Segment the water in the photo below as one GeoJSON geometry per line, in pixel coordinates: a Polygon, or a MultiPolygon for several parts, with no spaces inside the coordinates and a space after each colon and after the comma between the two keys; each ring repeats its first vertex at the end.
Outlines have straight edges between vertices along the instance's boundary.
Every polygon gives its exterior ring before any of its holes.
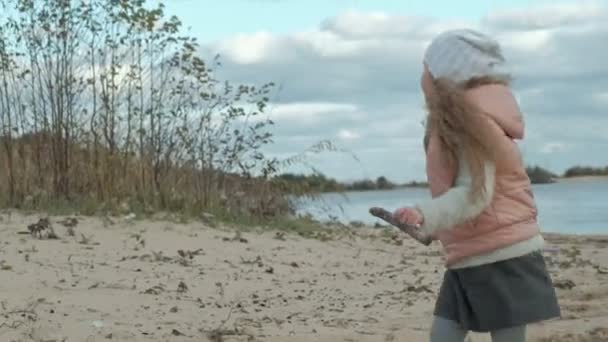
{"type": "MultiPolygon", "coordinates": [[[[533,188],[539,212],[539,222],[543,231],[572,234],[608,234],[608,178],[570,180],[552,184],[534,185],[533,188]]],[[[313,203],[307,202],[302,204],[301,213],[309,213],[317,219],[324,221],[328,220],[333,216],[338,220],[345,223],[353,221],[360,221],[372,225],[380,221],[368,213],[368,209],[373,206],[377,206],[392,210],[400,206],[409,206],[430,197],[427,189],[421,188],[409,188],[386,191],[352,192],[344,194],[331,193],[322,195],[321,200],[313,203]]]]}

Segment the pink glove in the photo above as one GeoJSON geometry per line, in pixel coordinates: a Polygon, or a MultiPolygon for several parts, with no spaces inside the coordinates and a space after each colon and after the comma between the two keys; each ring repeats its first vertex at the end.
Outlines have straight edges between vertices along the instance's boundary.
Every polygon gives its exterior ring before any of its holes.
{"type": "Polygon", "coordinates": [[[414,208],[399,208],[393,213],[393,217],[399,222],[407,225],[419,227],[424,222],[424,218],[421,212],[414,208]]]}

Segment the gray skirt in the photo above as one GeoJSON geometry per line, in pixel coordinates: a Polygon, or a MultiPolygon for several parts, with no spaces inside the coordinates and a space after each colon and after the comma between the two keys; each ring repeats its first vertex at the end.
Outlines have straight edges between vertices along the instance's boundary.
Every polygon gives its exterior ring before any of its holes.
{"type": "Polygon", "coordinates": [[[436,304],[434,315],[457,322],[465,330],[476,332],[488,332],[537,322],[560,317],[561,315],[554,287],[548,273],[542,252],[538,251],[519,257],[485,265],[459,269],[450,269],[445,272],[444,278],[436,304]]]}

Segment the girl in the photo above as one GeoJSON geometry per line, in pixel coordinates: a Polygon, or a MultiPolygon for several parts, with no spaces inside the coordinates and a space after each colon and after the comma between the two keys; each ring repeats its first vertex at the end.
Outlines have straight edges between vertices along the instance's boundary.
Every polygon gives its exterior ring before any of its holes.
{"type": "Polygon", "coordinates": [[[544,243],[537,221],[537,212],[530,184],[515,140],[523,138],[524,124],[516,101],[509,88],[509,75],[505,69],[505,62],[499,44],[483,34],[470,30],[453,30],[439,35],[431,43],[424,56],[424,70],[421,83],[428,110],[425,148],[427,156],[427,175],[433,199],[410,208],[402,208],[395,211],[394,217],[403,223],[418,226],[424,233],[441,242],[446,254],[447,268],[436,304],[430,338],[432,342],[463,342],[468,331],[491,333],[493,342],[525,342],[527,324],[561,316],[553,286],[541,252],[544,243]]]}

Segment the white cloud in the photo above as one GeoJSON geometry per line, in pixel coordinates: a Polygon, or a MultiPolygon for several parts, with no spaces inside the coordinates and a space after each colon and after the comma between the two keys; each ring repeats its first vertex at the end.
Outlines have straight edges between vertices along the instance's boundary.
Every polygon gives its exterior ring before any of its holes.
{"type": "MultiPolygon", "coordinates": [[[[348,11],[324,20],[317,29],[279,35],[268,33],[245,34],[206,46],[204,50],[211,54],[218,52],[223,54],[222,76],[238,82],[255,83],[274,81],[281,85],[281,90],[268,112],[277,124],[275,152],[279,153],[298,152],[318,140],[336,137],[339,143],[360,155],[362,162],[373,176],[384,174],[402,180],[423,178],[424,161],[421,143],[423,131],[419,121],[424,117],[419,82],[423,50],[434,35],[446,29],[461,27],[479,28],[492,34],[501,42],[514,72],[516,94],[526,118],[527,137],[523,144],[526,162],[533,164],[540,160],[546,162],[552,153],[559,153],[559,159],[551,162],[552,167],[559,168],[594,162],[608,144],[606,109],[608,105],[608,74],[608,5],[604,2],[558,2],[553,4],[491,13],[478,21],[462,22],[376,12],[348,11]]],[[[338,178],[355,178],[360,176],[356,168],[329,159],[321,159],[321,169],[338,178]]]]}
{"type": "Polygon", "coordinates": [[[341,129],[338,133],[338,138],[342,139],[343,140],[352,140],[359,139],[361,136],[357,133],[347,129],[341,129]]]}
{"type": "Polygon", "coordinates": [[[504,48],[514,50],[520,52],[527,53],[542,52],[541,49],[546,48],[554,32],[549,29],[545,29],[541,30],[538,30],[526,32],[508,32],[500,33],[496,35],[501,44],[504,48]]]}
{"type": "Polygon", "coordinates": [[[593,100],[600,105],[604,106],[608,106],[608,91],[604,92],[602,92],[593,94],[592,97],[593,100]]]}
{"type": "Polygon", "coordinates": [[[357,133],[353,131],[347,129],[343,129],[339,131],[337,135],[338,137],[339,138],[343,140],[354,140],[360,138],[360,135],[357,133]]]}
{"type": "Polygon", "coordinates": [[[294,102],[290,103],[270,104],[269,116],[274,120],[283,120],[315,122],[322,122],[332,116],[342,116],[359,117],[362,115],[356,105],[344,103],[314,102],[309,102],[303,103],[294,102]]]}
{"type": "Polygon", "coordinates": [[[578,26],[605,20],[608,11],[604,2],[596,1],[570,1],[568,2],[545,5],[495,12],[488,15],[481,22],[504,30],[527,31],[541,29],[549,29],[554,28],[561,29],[567,26],[578,26]]]}
{"type": "Polygon", "coordinates": [[[246,65],[258,63],[272,59],[271,51],[279,49],[281,44],[278,38],[267,32],[258,32],[251,34],[243,34],[226,40],[221,42],[215,47],[216,51],[237,63],[246,65]]]}
{"type": "Polygon", "coordinates": [[[316,31],[308,31],[310,32],[305,32],[294,35],[294,44],[300,44],[304,46],[308,45],[312,51],[314,53],[322,57],[346,57],[355,55],[360,52],[363,47],[359,42],[347,41],[342,40],[341,38],[334,33],[330,32],[316,31]]]}
{"type": "Polygon", "coordinates": [[[412,16],[390,14],[383,12],[364,12],[353,10],[348,10],[335,17],[326,19],[321,25],[321,29],[324,31],[334,32],[346,39],[356,40],[357,39],[387,39],[396,38],[420,40],[427,40],[433,36],[447,29],[472,25],[461,21],[453,20],[437,21],[431,18],[412,16]]]}
{"type": "Polygon", "coordinates": [[[567,149],[567,145],[565,143],[561,142],[547,142],[542,145],[540,149],[540,153],[547,154],[563,152],[567,149]]]}

